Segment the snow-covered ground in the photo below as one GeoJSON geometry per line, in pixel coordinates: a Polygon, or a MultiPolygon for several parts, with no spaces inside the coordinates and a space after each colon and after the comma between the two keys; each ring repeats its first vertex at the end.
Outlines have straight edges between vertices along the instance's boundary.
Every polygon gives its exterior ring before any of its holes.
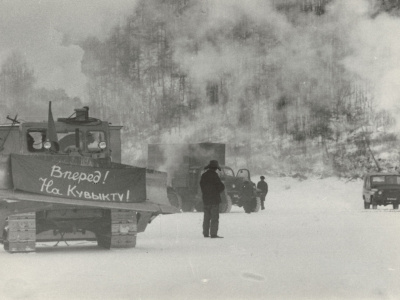
{"type": "Polygon", "coordinates": [[[257,213],[245,214],[241,208],[234,207],[231,213],[220,215],[220,233],[225,239],[211,239],[203,237],[201,231],[202,213],[184,213],[157,217],[144,233],[139,234],[136,248],[106,250],[99,248],[93,242],[77,242],[69,247],[63,244],[53,248],[51,244],[40,244],[36,253],[24,254],[10,254],[0,249],[0,299],[208,299],[400,299],[400,212],[380,206],[378,210],[364,210],[361,195],[361,181],[346,182],[338,179],[309,179],[301,182],[291,178],[267,178],[270,189],[267,199],[267,209],[257,213]]]}

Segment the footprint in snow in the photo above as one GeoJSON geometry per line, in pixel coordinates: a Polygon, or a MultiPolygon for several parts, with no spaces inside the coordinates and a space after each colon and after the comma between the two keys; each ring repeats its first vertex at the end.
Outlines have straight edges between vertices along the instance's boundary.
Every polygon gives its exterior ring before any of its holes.
{"type": "Polygon", "coordinates": [[[244,272],[243,274],[242,272],[242,277],[246,279],[257,281],[263,281],[266,279],[261,275],[260,275],[248,272],[244,272]]]}

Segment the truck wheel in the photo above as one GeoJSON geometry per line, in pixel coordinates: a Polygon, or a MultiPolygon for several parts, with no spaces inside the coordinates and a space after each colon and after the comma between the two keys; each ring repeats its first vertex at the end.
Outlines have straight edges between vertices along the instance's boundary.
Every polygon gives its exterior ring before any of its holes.
{"type": "Polygon", "coordinates": [[[364,202],[364,209],[370,209],[371,204],[365,201],[364,202]]]}
{"type": "Polygon", "coordinates": [[[4,228],[6,229],[3,229],[3,235],[2,233],[3,239],[3,244],[4,250],[8,251],[9,249],[8,233],[8,229],[4,228]]]}
{"type": "Polygon", "coordinates": [[[169,201],[171,205],[179,209],[181,209],[182,205],[182,198],[175,192],[168,192],[167,196],[169,201]]]}
{"type": "Polygon", "coordinates": [[[252,206],[251,201],[241,199],[243,200],[241,201],[243,205],[242,205],[245,212],[247,213],[251,213],[252,209],[252,206]]]}
{"type": "Polygon", "coordinates": [[[182,211],[185,212],[192,212],[194,209],[194,204],[190,201],[183,201],[181,207],[182,211]]]}
{"type": "Polygon", "coordinates": [[[1,243],[5,244],[4,243],[4,242],[7,238],[7,230],[8,229],[4,228],[2,234],[2,238],[1,243]]]}
{"type": "Polygon", "coordinates": [[[255,203],[253,202],[256,202],[252,199],[253,200],[245,200],[243,206],[244,210],[246,213],[250,213],[253,212],[253,211],[255,207],[255,203]]]}
{"type": "Polygon", "coordinates": [[[257,212],[260,210],[261,205],[261,201],[260,197],[255,197],[250,200],[245,200],[243,206],[246,213],[257,212]]]}
{"type": "MultiPolygon", "coordinates": [[[[258,212],[260,210],[261,206],[261,201],[260,197],[256,197],[255,200],[255,205],[252,211],[253,212],[258,212]]],[[[254,199],[253,201],[253,206],[254,204],[254,199]]]]}
{"type": "Polygon", "coordinates": [[[393,205],[393,209],[399,209],[399,204],[398,203],[396,204],[394,203],[393,205]]]}
{"type": "Polygon", "coordinates": [[[222,213],[229,213],[231,209],[232,205],[232,201],[230,196],[229,195],[225,193],[222,198],[222,202],[221,203],[219,206],[219,212],[222,213]]]}
{"type": "Polygon", "coordinates": [[[377,209],[377,205],[374,201],[372,196],[370,199],[370,204],[371,204],[373,209],[377,209]]]}

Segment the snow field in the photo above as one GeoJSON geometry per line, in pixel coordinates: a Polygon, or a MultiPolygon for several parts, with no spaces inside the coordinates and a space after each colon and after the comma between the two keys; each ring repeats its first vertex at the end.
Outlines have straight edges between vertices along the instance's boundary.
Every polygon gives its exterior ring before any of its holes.
{"type": "MultiPolygon", "coordinates": [[[[144,233],[139,234],[136,248],[106,250],[99,248],[93,242],[75,242],[70,246],[60,243],[59,247],[52,247],[53,243],[39,245],[37,253],[25,254],[10,254],[0,249],[0,279],[0,299],[219,299],[397,299],[400,294],[400,273],[399,212],[387,207],[376,210],[364,210],[361,195],[362,181],[347,182],[333,178],[300,180],[290,178],[267,178],[270,192],[267,197],[266,209],[257,213],[247,214],[241,208],[233,207],[232,212],[220,215],[220,233],[225,239],[209,239],[202,236],[202,214],[194,212],[160,216],[151,223],[144,233]]],[[[252,179],[257,182],[258,176],[252,179]]]]}

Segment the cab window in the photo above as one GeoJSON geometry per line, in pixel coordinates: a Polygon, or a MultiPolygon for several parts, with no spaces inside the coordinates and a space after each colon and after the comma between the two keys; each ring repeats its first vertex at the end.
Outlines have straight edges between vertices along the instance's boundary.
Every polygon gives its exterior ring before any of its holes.
{"type": "Polygon", "coordinates": [[[226,167],[222,167],[220,173],[219,171],[220,175],[234,176],[234,173],[232,169],[226,167]]]}
{"type": "Polygon", "coordinates": [[[45,141],[46,135],[45,137],[45,132],[40,130],[33,130],[28,132],[27,133],[27,148],[29,152],[39,152],[44,151],[44,149],[43,145],[45,141]]]}
{"type": "Polygon", "coordinates": [[[103,150],[99,146],[101,142],[105,142],[105,135],[103,131],[88,131],[86,134],[86,143],[88,151],[93,152],[98,152],[103,150]]]}
{"type": "Polygon", "coordinates": [[[244,169],[240,169],[239,171],[238,169],[237,176],[238,177],[250,179],[250,175],[248,170],[244,169]]]}
{"type": "Polygon", "coordinates": [[[400,184],[400,176],[386,176],[385,180],[387,184],[400,184]]]}
{"type": "Polygon", "coordinates": [[[371,177],[371,182],[374,184],[384,183],[385,181],[385,177],[383,176],[375,176],[371,177]]]}
{"type": "Polygon", "coordinates": [[[377,176],[372,176],[371,179],[371,186],[376,186],[386,184],[400,184],[400,176],[394,175],[389,175],[383,176],[385,175],[381,175],[377,176]]]}
{"type": "Polygon", "coordinates": [[[83,137],[82,131],[78,130],[73,131],[60,133],[57,133],[57,137],[59,142],[60,150],[62,152],[66,153],[76,148],[77,139],[79,139],[79,146],[77,150],[83,148],[83,144],[82,135],[83,137]]]}

